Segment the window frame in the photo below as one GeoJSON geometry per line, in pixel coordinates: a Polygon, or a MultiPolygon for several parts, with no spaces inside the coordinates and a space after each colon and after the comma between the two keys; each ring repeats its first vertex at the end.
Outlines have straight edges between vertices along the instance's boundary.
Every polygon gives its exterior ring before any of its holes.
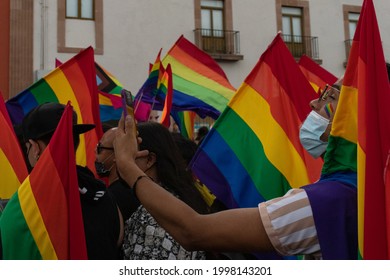
{"type": "MultiPolygon", "coordinates": [[[[223,14],[223,31],[233,31],[233,19],[232,4],[232,0],[223,0],[223,7],[224,5],[223,14]]],[[[226,53],[212,53],[208,52],[213,58],[217,60],[230,61],[236,61],[244,59],[242,54],[236,53],[230,53],[229,51],[226,53]]],[[[194,31],[202,29],[201,0],[194,0],[194,9],[195,29],[194,31]]],[[[195,32],[195,43],[200,49],[204,50],[202,44],[202,39],[195,32]]],[[[239,46],[239,42],[235,42],[238,44],[236,45],[229,43],[227,45],[227,50],[233,49],[238,46],[239,46]]]]}
{"type": "MultiPolygon", "coordinates": [[[[207,6],[203,6],[200,0],[201,6],[200,8],[202,13],[202,10],[206,10],[210,11],[210,20],[211,30],[219,30],[214,28],[214,17],[213,19],[214,13],[212,12],[216,11],[220,11],[222,14],[222,31],[226,30],[225,26],[225,22],[224,7],[225,4],[223,0],[218,0],[216,1],[222,2],[222,7],[215,7],[207,6]]],[[[201,26],[202,24],[202,14],[201,16],[201,26]]],[[[213,34],[210,36],[214,36],[214,32],[213,34]]]]}
{"type": "Polygon", "coordinates": [[[302,36],[310,37],[311,35],[310,20],[309,5],[309,1],[297,0],[277,0],[275,1],[276,5],[276,12],[277,26],[277,30],[280,31],[282,30],[282,7],[292,7],[301,8],[302,10],[302,16],[301,14],[302,20],[302,36]]]}
{"type": "Polygon", "coordinates": [[[350,22],[349,17],[349,13],[355,13],[360,15],[361,13],[361,6],[353,5],[348,5],[344,4],[343,7],[344,30],[345,42],[344,40],[345,49],[345,53],[346,59],[345,57],[344,67],[346,67],[347,62],[349,55],[354,34],[350,34],[350,30],[349,26],[350,22]]]}
{"type": "Polygon", "coordinates": [[[88,20],[94,21],[95,19],[95,0],[91,0],[92,2],[92,17],[90,18],[82,17],[81,13],[82,11],[81,7],[82,3],[83,0],[77,0],[77,16],[73,17],[74,16],[68,16],[66,13],[66,7],[68,0],[65,0],[65,18],[68,19],[88,20]]]}
{"type": "MultiPolygon", "coordinates": [[[[283,18],[286,17],[289,19],[291,30],[292,34],[289,34],[292,36],[291,41],[291,42],[295,42],[294,36],[300,36],[294,33],[294,24],[293,19],[295,18],[299,18],[300,20],[300,34],[302,34],[301,36],[303,36],[303,9],[301,7],[291,6],[286,6],[282,5],[281,9],[282,15],[281,13],[282,21],[283,23],[283,18]],[[296,8],[300,10],[300,15],[296,15],[283,13],[283,7],[285,7],[296,8]]],[[[281,29],[283,29],[283,24],[282,27],[281,29]]],[[[297,43],[299,43],[298,41],[297,43]]]]}
{"type": "MultiPolygon", "coordinates": [[[[66,0],[57,0],[57,52],[62,53],[79,53],[83,48],[74,47],[70,47],[66,46],[66,42],[65,38],[66,34],[65,32],[66,26],[66,20],[69,20],[66,17],[66,0]]],[[[103,30],[103,0],[94,0],[94,13],[95,35],[95,44],[94,53],[101,55],[104,53],[103,42],[104,37],[103,30]]]]}
{"type": "Polygon", "coordinates": [[[301,8],[301,42],[292,39],[289,41],[284,40],[290,51],[296,60],[299,60],[302,54],[305,54],[310,56],[315,55],[313,58],[316,61],[321,64],[322,62],[318,57],[318,51],[317,44],[312,44],[317,41],[311,41],[315,38],[311,36],[310,14],[309,11],[309,1],[305,0],[275,0],[276,10],[277,31],[282,32],[283,28],[283,20],[282,7],[301,8]]]}
{"type": "Polygon", "coordinates": [[[349,17],[349,13],[355,13],[360,15],[361,13],[361,6],[351,5],[345,5],[344,3],[343,8],[344,27],[344,30],[345,40],[352,40],[354,34],[350,34],[349,29],[349,24],[350,22],[349,17]]]}

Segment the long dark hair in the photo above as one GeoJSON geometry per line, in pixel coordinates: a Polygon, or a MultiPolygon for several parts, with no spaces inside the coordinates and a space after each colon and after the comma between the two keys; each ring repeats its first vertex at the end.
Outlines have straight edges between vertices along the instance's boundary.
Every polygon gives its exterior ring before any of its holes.
{"type": "Polygon", "coordinates": [[[145,122],[137,124],[139,135],[142,139],[140,146],[141,151],[145,149],[156,154],[156,165],[158,177],[162,185],[170,190],[191,207],[199,213],[208,213],[208,208],[200,193],[196,188],[194,184],[194,180],[190,173],[186,171],[186,163],[181,155],[177,146],[173,139],[171,134],[168,129],[159,123],[153,122],[145,122]]]}

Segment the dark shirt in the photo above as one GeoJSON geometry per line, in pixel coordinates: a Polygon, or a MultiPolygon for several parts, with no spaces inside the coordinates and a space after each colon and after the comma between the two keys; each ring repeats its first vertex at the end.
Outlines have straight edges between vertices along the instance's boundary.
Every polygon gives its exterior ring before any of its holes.
{"type": "Polygon", "coordinates": [[[119,255],[117,243],[120,231],[120,224],[118,210],[115,200],[112,196],[107,193],[107,188],[103,182],[95,178],[92,172],[88,168],[77,166],[77,171],[80,193],[80,198],[82,210],[88,258],[93,260],[102,259],[100,260],[118,259],[119,255]]]}
{"type": "Polygon", "coordinates": [[[108,187],[108,191],[111,196],[115,199],[120,210],[124,221],[128,220],[130,217],[136,210],[140,204],[139,200],[135,197],[134,193],[127,184],[123,180],[119,179],[115,181],[108,187]]]}

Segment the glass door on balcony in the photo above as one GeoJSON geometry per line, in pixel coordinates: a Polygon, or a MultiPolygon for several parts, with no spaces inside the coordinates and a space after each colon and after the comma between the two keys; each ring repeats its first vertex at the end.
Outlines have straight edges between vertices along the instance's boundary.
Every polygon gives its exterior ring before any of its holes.
{"type": "Polygon", "coordinates": [[[303,41],[303,36],[302,32],[303,28],[302,21],[303,23],[302,16],[302,9],[298,7],[282,7],[282,28],[283,38],[287,46],[291,52],[294,57],[301,57],[305,52],[305,45],[303,41]]]}
{"type": "Polygon", "coordinates": [[[226,47],[224,27],[224,2],[221,0],[201,0],[201,24],[202,46],[204,51],[211,53],[226,53],[226,47]]]}

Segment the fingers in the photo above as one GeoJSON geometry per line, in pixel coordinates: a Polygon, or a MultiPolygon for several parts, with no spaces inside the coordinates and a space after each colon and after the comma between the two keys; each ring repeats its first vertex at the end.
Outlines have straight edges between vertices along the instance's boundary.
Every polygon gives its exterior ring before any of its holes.
{"type": "Polygon", "coordinates": [[[149,155],[149,151],[147,150],[140,150],[142,151],[138,151],[136,154],[136,158],[141,157],[139,158],[145,157],[149,155]]]}
{"type": "Polygon", "coordinates": [[[124,118],[123,113],[118,123],[118,130],[122,132],[125,132],[123,131],[124,129],[124,118]]]}
{"type": "Polygon", "coordinates": [[[120,132],[121,133],[130,134],[130,137],[135,136],[133,137],[137,137],[137,135],[131,135],[132,132],[136,132],[135,125],[133,118],[130,115],[126,116],[126,118],[122,115],[118,123],[118,129],[120,132]]]}
{"type": "Polygon", "coordinates": [[[134,127],[134,122],[131,116],[129,114],[127,117],[126,115],[125,124],[125,132],[128,133],[134,131],[133,125],[134,127]]]}

